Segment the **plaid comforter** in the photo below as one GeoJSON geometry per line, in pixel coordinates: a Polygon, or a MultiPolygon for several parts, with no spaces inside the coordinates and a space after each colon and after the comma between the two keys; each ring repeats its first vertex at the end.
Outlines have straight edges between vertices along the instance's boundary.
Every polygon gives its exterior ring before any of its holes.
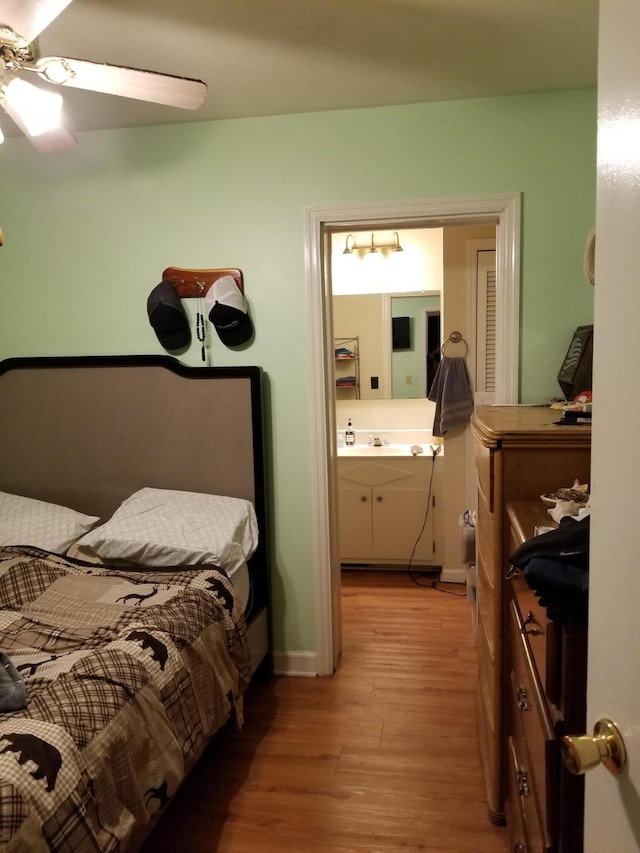
{"type": "Polygon", "coordinates": [[[0,549],[0,649],[7,654],[26,683],[27,709],[0,714],[0,850],[19,853],[51,851],[119,851],[134,827],[145,824],[167,803],[211,736],[230,716],[248,681],[249,659],[244,620],[234,602],[232,584],[222,570],[210,566],[153,573],[85,566],[34,548],[12,547],[0,549]]]}

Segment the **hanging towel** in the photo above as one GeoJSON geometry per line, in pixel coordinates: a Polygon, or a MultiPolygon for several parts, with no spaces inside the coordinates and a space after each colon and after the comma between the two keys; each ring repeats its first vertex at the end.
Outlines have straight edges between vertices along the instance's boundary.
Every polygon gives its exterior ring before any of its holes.
{"type": "Polygon", "coordinates": [[[464,358],[443,356],[438,367],[428,396],[429,400],[436,403],[436,408],[433,427],[433,436],[443,436],[450,428],[468,423],[474,407],[472,390],[464,358]]]}

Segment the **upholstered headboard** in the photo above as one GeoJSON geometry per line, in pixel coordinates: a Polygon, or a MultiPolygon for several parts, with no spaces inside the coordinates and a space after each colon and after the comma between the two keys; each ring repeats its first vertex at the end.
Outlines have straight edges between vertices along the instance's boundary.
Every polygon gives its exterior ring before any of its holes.
{"type": "Polygon", "coordinates": [[[191,368],[168,356],[107,356],[101,357],[31,358],[10,359],[0,362],[0,490],[66,506],[107,519],[127,496],[145,486],[203,492],[244,498],[254,502],[260,530],[260,542],[252,560],[256,605],[267,598],[267,557],[262,410],[262,372],[260,368],[191,368]]]}
{"type": "Polygon", "coordinates": [[[251,562],[260,568],[257,593],[266,594],[266,532],[263,457],[261,371],[259,367],[235,368],[191,368],[168,356],[29,358],[0,361],[0,490],[66,506],[107,519],[126,497],[145,486],[203,492],[253,500],[261,533],[259,546],[251,562]]]}
{"type": "Polygon", "coordinates": [[[70,506],[87,513],[103,516],[111,514],[124,498],[143,485],[214,493],[246,498],[259,504],[263,501],[261,402],[261,372],[259,368],[190,368],[169,357],[134,357],[48,358],[12,359],[0,362],[0,490],[21,494],[70,506]]]}

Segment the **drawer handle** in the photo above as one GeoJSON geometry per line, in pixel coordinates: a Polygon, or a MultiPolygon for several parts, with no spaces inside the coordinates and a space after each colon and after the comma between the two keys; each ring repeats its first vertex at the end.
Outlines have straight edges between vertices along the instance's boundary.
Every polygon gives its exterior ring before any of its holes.
{"type": "Polygon", "coordinates": [[[523,634],[527,634],[536,635],[540,633],[540,629],[535,625],[535,617],[532,611],[529,611],[526,618],[521,627],[520,632],[523,634]],[[527,629],[528,624],[530,627],[527,629]]]}
{"type": "Polygon", "coordinates": [[[528,797],[530,794],[530,790],[528,784],[528,780],[527,773],[522,770],[518,770],[516,774],[516,780],[518,788],[518,792],[521,797],[528,797]]]}
{"type": "Polygon", "coordinates": [[[526,689],[523,685],[519,685],[516,692],[517,696],[518,707],[520,711],[525,711],[529,710],[529,704],[527,700],[527,694],[526,689]]]}
{"type": "Polygon", "coordinates": [[[520,844],[521,843],[517,843],[513,845],[513,853],[526,853],[524,845],[520,844]]]}
{"type": "Polygon", "coordinates": [[[383,500],[382,496],[377,496],[376,498],[377,502],[382,502],[383,500]]]}
{"type": "Polygon", "coordinates": [[[361,502],[365,503],[367,502],[367,498],[366,496],[362,496],[361,498],[361,502]]]}

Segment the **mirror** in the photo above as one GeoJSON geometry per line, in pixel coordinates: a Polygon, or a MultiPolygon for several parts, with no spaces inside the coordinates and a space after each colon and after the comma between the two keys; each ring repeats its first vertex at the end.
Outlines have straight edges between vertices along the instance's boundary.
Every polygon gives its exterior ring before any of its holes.
{"type": "Polygon", "coordinates": [[[359,399],[404,399],[425,397],[439,363],[441,338],[440,329],[441,295],[439,291],[421,293],[344,295],[333,297],[333,318],[335,346],[338,351],[336,362],[336,398],[340,400],[359,399]]]}

